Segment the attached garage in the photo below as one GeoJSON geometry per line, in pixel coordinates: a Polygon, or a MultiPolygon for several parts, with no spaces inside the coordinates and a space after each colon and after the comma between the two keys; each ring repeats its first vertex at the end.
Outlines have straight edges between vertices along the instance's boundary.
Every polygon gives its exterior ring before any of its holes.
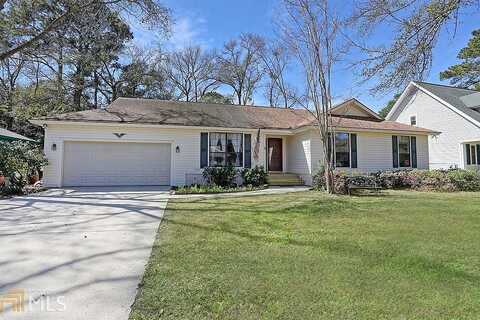
{"type": "Polygon", "coordinates": [[[171,143],[143,143],[121,142],[96,142],[64,141],[63,174],[63,186],[124,186],[147,185],[170,185],[171,159],[171,143]]]}

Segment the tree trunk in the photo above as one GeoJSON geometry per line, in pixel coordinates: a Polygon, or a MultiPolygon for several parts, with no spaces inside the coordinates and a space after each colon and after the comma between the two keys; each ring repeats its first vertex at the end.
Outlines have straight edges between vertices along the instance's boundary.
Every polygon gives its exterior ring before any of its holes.
{"type": "Polygon", "coordinates": [[[94,105],[95,109],[98,109],[98,74],[95,70],[94,72],[94,105]]]}
{"type": "Polygon", "coordinates": [[[84,81],[82,72],[78,69],[77,70],[74,77],[74,82],[73,99],[73,103],[75,110],[81,110],[81,100],[83,93],[83,87],[84,81]]]}
{"type": "Polygon", "coordinates": [[[64,94],[63,75],[64,70],[63,55],[63,49],[64,48],[60,47],[59,52],[58,64],[57,71],[57,94],[61,97],[61,101],[64,102],[64,94]]]}

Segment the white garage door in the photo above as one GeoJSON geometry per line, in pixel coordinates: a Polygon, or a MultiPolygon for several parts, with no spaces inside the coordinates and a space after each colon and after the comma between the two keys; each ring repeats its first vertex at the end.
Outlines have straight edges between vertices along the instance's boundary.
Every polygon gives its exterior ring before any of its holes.
{"type": "Polygon", "coordinates": [[[146,143],[116,143],[94,142],[65,142],[64,149],[64,161],[63,186],[115,186],[138,185],[170,185],[170,144],[146,143]]]}

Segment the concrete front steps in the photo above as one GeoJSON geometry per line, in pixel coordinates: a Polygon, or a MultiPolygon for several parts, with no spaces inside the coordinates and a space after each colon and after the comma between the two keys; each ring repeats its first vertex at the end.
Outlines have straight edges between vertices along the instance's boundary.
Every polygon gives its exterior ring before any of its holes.
{"type": "Polygon", "coordinates": [[[296,174],[292,173],[274,172],[270,172],[268,175],[267,179],[267,183],[272,186],[301,186],[305,185],[304,181],[296,174]]]}

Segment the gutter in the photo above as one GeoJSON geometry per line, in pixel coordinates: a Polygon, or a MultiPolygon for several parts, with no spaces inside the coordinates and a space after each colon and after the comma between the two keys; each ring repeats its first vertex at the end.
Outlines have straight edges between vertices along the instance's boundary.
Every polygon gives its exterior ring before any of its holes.
{"type": "Polygon", "coordinates": [[[47,129],[49,125],[65,125],[72,126],[70,125],[87,126],[96,126],[101,125],[104,127],[118,127],[120,126],[136,128],[150,128],[165,129],[202,130],[213,131],[215,130],[225,132],[239,131],[256,133],[260,129],[264,132],[276,134],[289,135],[294,135],[293,129],[269,128],[253,128],[231,127],[218,127],[196,126],[174,125],[170,125],[150,123],[113,122],[105,121],[77,121],[69,120],[71,121],[61,120],[48,120],[35,119],[29,121],[36,125],[41,126],[45,129],[47,129]]]}
{"type": "MultiPolygon", "coordinates": [[[[353,127],[340,127],[332,126],[333,127],[330,127],[336,131],[340,131],[363,132],[373,132],[388,133],[403,134],[426,135],[437,135],[441,134],[441,132],[433,131],[426,131],[404,130],[381,129],[369,129],[353,127]]],[[[303,126],[294,130],[294,133],[299,133],[308,130],[315,129],[316,127],[315,126],[307,125],[308,126],[303,126]]]]}

